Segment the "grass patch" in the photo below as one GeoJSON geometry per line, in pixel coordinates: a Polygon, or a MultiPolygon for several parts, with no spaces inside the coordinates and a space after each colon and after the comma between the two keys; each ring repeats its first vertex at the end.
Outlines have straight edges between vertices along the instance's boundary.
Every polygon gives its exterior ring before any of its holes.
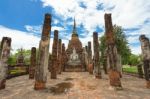
{"type": "Polygon", "coordinates": [[[124,65],[123,68],[123,72],[132,73],[138,73],[137,67],[135,66],[124,65]]]}
{"type": "Polygon", "coordinates": [[[17,70],[12,70],[11,69],[10,74],[16,74],[25,73],[27,71],[23,70],[19,70],[15,69],[17,70]]]}

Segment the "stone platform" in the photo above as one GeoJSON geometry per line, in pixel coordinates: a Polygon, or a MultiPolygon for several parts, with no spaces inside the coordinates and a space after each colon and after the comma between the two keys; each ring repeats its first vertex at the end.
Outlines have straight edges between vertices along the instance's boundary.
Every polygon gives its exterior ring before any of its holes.
{"type": "Polygon", "coordinates": [[[40,91],[36,91],[34,90],[34,86],[35,80],[29,80],[29,76],[28,75],[24,76],[22,76],[10,79],[6,81],[6,87],[4,90],[0,90],[0,99],[150,99],[150,89],[147,89],[145,86],[145,81],[144,79],[140,79],[136,77],[127,75],[123,75],[123,78],[121,79],[123,88],[123,90],[114,90],[109,84],[109,80],[107,75],[103,75],[102,79],[95,79],[94,75],[91,75],[87,72],[62,72],[62,74],[57,76],[59,77],[58,78],[54,80],[55,79],[50,79],[50,77],[47,77],[46,89],[40,91]],[[64,83],[69,84],[69,87],[65,85],[64,87],[67,87],[65,91],[62,93],[60,93],[62,90],[58,91],[59,93],[55,93],[58,92],[55,90],[51,91],[52,88],[57,85],[64,84],[64,83]]]}
{"type": "Polygon", "coordinates": [[[74,65],[76,66],[71,65],[67,65],[65,68],[65,72],[84,72],[85,70],[83,66],[81,65],[74,65]]]}

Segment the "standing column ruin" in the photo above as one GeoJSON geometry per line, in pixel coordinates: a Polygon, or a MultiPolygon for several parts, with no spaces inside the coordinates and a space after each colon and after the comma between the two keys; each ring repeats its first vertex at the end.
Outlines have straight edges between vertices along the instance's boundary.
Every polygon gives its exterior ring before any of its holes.
{"type": "Polygon", "coordinates": [[[62,42],[62,71],[65,71],[65,63],[66,59],[65,61],[66,57],[65,46],[64,42],[63,44],[62,42]]]}
{"type": "Polygon", "coordinates": [[[144,76],[143,71],[142,65],[144,64],[140,63],[137,65],[138,75],[138,77],[141,78],[143,78],[143,74],[144,76]]]}
{"type": "Polygon", "coordinates": [[[57,79],[57,73],[58,67],[57,69],[58,65],[57,59],[58,49],[58,30],[54,30],[54,37],[53,41],[52,54],[52,62],[51,75],[51,79],[57,79]]]}
{"type": "Polygon", "coordinates": [[[107,74],[108,74],[107,68],[108,70],[107,65],[107,51],[105,49],[104,54],[103,58],[102,56],[103,60],[103,65],[104,73],[107,74]]]}
{"type": "Polygon", "coordinates": [[[59,39],[58,44],[58,73],[61,74],[61,70],[62,62],[62,43],[61,39],[59,39]]]}
{"type": "Polygon", "coordinates": [[[52,64],[52,54],[49,54],[49,59],[48,68],[49,72],[51,72],[52,64]]]}
{"type": "Polygon", "coordinates": [[[98,37],[98,33],[97,32],[93,32],[93,41],[94,55],[94,64],[95,74],[96,72],[95,77],[98,78],[102,78],[101,75],[100,61],[99,58],[100,60],[99,55],[99,46],[98,37]]]}
{"type": "Polygon", "coordinates": [[[37,48],[33,47],[32,46],[31,51],[30,63],[29,70],[29,79],[34,79],[35,74],[36,62],[36,49],[37,48]]]}
{"type": "Polygon", "coordinates": [[[35,82],[34,89],[37,90],[44,89],[46,86],[47,76],[48,68],[49,52],[50,35],[51,29],[51,15],[49,14],[45,14],[45,16],[43,28],[42,34],[39,46],[39,50],[38,55],[37,64],[35,74],[35,82]]]}
{"type": "Polygon", "coordinates": [[[148,38],[144,35],[141,35],[139,39],[141,43],[142,56],[143,60],[144,69],[144,73],[146,81],[146,87],[149,88],[150,88],[150,42],[148,38]]]}
{"type": "Polygon", "coordinates": [[[90,74],[93,74],[93,70],[92,57],[92,53],[91,46],[91,42],[89,40],[87,48],[88,56],[88,70],[90,74]]]}
{"type": "Polygon", "coordinates": [[[7,62],[10,54],[11,44],[11,38],[7,37],[3,37],[1,44],[1,49],[0,64],[0,90],[5,88],[7,74],[8,70],[8,66],[7,62]]]}
{"type": "Polygon", "coordinates": [[[117,69],[118,65],[119,65],[121,64],[117,64],[119,60],[118,59],[118,55],[116,46],[115,41],[113,30],[111,15],[112,14],[105,14],[104,18],[105,20],[105,32],[106,38],[107,54],[107,66],[109,69],[108,73],[109,72],[110,85],[115,87],[119,88],[123,87],[121,85],[120,74],[118,70],[117,69]]]}

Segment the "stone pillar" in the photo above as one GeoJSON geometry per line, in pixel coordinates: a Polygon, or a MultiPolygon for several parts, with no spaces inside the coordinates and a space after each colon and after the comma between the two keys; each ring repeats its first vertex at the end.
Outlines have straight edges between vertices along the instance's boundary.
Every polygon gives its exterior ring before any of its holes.
{"type": "Polygon", "coordinates": [[[51,72],[52,64],[52,56],[53,55],[49,54],[49,59],[48,68],[49,72],[51,72]]]}
{"type": "Polygon", "coordinates": [[[58,64],[57,60],[58,48],[58,30],[55,30],[54,33],[53,45],[52,50],[52,64],[51,75],[51,79],[57,79],[57,70],[58,64]]]}
{"type": "Polygon", "coordinates": [[[34,79],[35,74],[36,62],[36,48],[34,47],[32,47],[31,52],[30,62],[29,71],[29,79],[34,79]]]}
{"type": "Polygon", "coordinates": [[[6,79],[8,70],[8,66],[7,62],[10,54],[11,44],[11,38],[7,37],[3,37],[1,45],[2,46],[1,49],[0,64],[0,90],[5,88],[6,79]]]}
{"type": "Polygon", "coordinates": [[[93,34],[93,41],[94,55],[94,65],[95,71],[96,75],[95,73],[96,78],[102,78],[101,75],[100,63],[99,50],[98,36],[98,34],[99,33],[95,32],[93,34]]]}
{"type": "Polygon", "coordinates": [[[107,67],[107,52],[105,50],[103,60],[103,65],[104,73],[107,74],[108,74],[107,67]]]}
{"type": "Polygon", "coordinates": [[[66,57],[65,53],[66,55],[65,50],[65,44],[63,42],[62,47],[62,71],[65,71],[65,57],[66,59],[65,55],[66,57]]]}
{"type": "Polygon", "coordinates": [[[58,44],[58,73],[61,74],[62,69],[61,71],[62,66],[61,68],[62,64],[62,43],[61,39],[59,39],[58,44]]]}
{"type": "Polygon", "coordinates": [[[51,15],[49,14],[45,14],[45,18],[43,27],[42,36],[40,41],[39,48],[37,63],[35,74],[35,84],[34,89],[37,90],[44,89],[46,87],[47,75],[48,69],[46,68],[48,68],[49,52],[50,35],[51,27],[51,15]]]}
{"type": "Polygon", "coordinates": [[[105,14],[104,18],[105,20],[105,33],[106,37],[107,53],[107,66],[109,69],[109,73],[110,85],[112,86],[121,88],[122,87],[121,85],[120,74],[118,70],[117,71],[118,64],[116,63],[120,63],[118,61],[118,55],[116,46],[115,41],[113,30],[112,22],[111,18],[111,14],[105,14]]]}
{"type": "Polygon", "coordinates": [[[150,88],[150,42],[148,38],[144,35],[141,35],[139,39],[140,39],[142,52],[143,63],[144,67],[144,73],[146,81],[146,87],[149,88],[150,88]]]}
{"type": "Polygon", "coordinates": [[[92,53],[91,46],[91,42],[89,40],[87,48],[88,56],[88,70],[90,74],[93,74],[93,70],[92,57],[92,53]]]}
{"type": "Polygon", "coordinates": [[[86,52],[88,52],[88,46],[85,46],[86,52]]]}
{"type": "Polygon", "coordinates": [[[144,76],[143,72],[142,63],[139,63],[137,66],[139,78],[143,78],[143,74],[144,76]]]}
{"type": "Polygon", "coordinates": [[[82,71],[86,71],[87,70],[88,62],[88,54],[85,47],[83,47],[82,56],[82,61],[81,59],[83,66],[81,67],[83,67],[82,71]]]}

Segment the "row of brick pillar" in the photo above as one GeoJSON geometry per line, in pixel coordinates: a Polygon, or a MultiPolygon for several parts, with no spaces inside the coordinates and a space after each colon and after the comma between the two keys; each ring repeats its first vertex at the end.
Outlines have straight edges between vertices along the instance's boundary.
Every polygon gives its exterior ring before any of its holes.
{"type": "Polygon", "coordinates": [[[65,49],[65,45],[59,37],[59,32],[58,30],[54,30],[54,36],[52,48],[52,54],[49,54],[49,47],[51,31],[51,16],[50,14],[46,14],[45,17],[43,28],[41,40],[39,45],[39,49],[37,59],[37,63],[36,60],[36,49],[34,48],[32,48],[31,55],[31,65],[29,74],[29,78],[31,78],[35,77],[35,82],[34,89],[37,90],[44,89],[46,85],[47,79],[47,72],[49,71],[51,75],[51,79],[57,79],[57,74],[61,74],[61,73],[64,69],[66,56],[65,49]],[[32,75],[36,74],[35,75],[35,76],[32,75]]]}

